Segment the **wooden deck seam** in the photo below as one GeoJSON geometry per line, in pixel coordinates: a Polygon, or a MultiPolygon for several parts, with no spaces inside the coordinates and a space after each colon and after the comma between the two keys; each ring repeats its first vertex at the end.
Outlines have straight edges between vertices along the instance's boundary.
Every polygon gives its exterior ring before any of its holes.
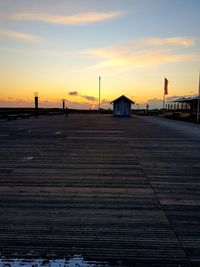
{"type": "Polygon", "coordinates": [[[186,250],[182,244],[182,243],[175,229],[171,223],[171,222],[163,206],[160,201],[159,197],[156,192],[156,191],[153,186],[150,180],[149,179],[148,174],[146,172],[144,167],[143,166],[142,162],[141,162],[136,150],[135,151],[133,147],[130,143],[130,146],[134,151],[135,156],[146,178],[152,190],[159,205],[161,209],[165,215],[166,218],[175,236],[180,246],[180,247],[184,253],[189,265],[192,267],[193,265],[190,259],[189,255],[188,255],[186,250]]]}

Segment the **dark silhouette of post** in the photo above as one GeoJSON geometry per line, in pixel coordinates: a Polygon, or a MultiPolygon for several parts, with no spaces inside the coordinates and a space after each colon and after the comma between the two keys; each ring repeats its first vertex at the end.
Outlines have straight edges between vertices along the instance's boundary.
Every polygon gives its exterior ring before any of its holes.
{"type": "Polygon", "coordinates": [[[35,116],[38,117],[39,116],[38,105],[38,93],[36,92],[34,93],[35,99],[35,116]]]}
{"type": "Polygon", "coordinates": [[[62,106],[64,112],[65,110],[65,99],[62,99],[62,106]]]}
{"type": "Polygon", "coordinates": [[[101,77],[99,75],[99,111],[101,107],[100,108],[101,99],[100,101],[101,95],[101,77]]]}
{"type": "Polygon", "coordinates": [[[163,104],[163,117],[165,113],[165,96],[168,95],[168,83],[169,83],[168,79],[164,78],[164,89],[163,104]]]}
{"type": "Polygon", "coordinates": [[[146,107],[146,114],[148,117],[149,109],[149,104],[147,104],[146,107]]]}

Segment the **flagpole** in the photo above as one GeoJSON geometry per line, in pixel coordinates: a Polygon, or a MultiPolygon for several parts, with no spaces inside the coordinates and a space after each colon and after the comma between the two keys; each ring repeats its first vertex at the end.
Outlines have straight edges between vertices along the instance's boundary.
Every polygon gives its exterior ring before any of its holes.
{"type": "Polygon", "coordinates": [[[199,75],[199,84],[198,93],[197,106],[197,125],[199,122],[199,114],[200,100],[200,72],[199,75]]]}
{"type": "Polygon", "coordinates": [[[99,111],[100,109],[100,98],[101,94],[100,96],[101,92],[101,77],[99,75],[99,111]]]}
{"type": "Polygon", "coordinates": [[[165,113],[165,95],[168,95],[168,79],[164,78],[164,90],[163,105],[163,117],[165,113]]]}
{"type": "Polygon", "coordinates": [[[164,87],[164,91],[163,102],[163,117],[165,113],[165,89],[164,87]]]}

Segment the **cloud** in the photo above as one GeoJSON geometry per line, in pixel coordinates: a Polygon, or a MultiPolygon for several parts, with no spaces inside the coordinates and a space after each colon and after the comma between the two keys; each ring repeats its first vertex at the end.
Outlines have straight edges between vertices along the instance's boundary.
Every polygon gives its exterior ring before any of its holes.
{"type": "Polygon", "coordinates": [[[73,96],[80,96],[82,98],[86,99],[86,100],[94,102],[98,101],[98,98],[94,97],[95,96],[82,95],[80,94],[76,91],[72,91],[68,93],[68,95],[73,96]]]}
{"type": "Polygon", "coordinates": [[[134,45],[151,46],[157,47],[160,46],[180,46],[187,47],[194,46],[195,44],[195,38],[181,37],[177,36],[179,37],[161,38],[149,38],[137,41],[133,41],[132,44],[134,45]]]}
{"type": "MultiPolygon", "coordinates": [[[[16,98],[12,97],[9,97],[5,98],[0,98],[0,106],[3,107],[25,107],[23,108],[29,107],[33,108],[34,106],[34,104],[32,100],[28,99],[16,98]]],[[[61,106],[61,101],[57,99],[50,99],[46,100],[40,99],[39,102],[39,107],[44,108],[60,108],[61,106]]]]}
{"type": "MultiPolygon", "coordinates": [[[[152,107],[157,108],[162,107],[163,103],[163,99],[155,98],[154,98],[147,100],[148,101],[144,104],[149,104],[151,108],[152,107]]],[[[186,95],[179,96],[175,95],[174,96],[166,97],[166,103],[169,102],[173,101],[180,98],[187,97],[186,95]]]]}
{"type": "Polygon", "coordinates": [[[0,29],[0,36],[3,36],[19,40],[28,42],[37,43],[41,41],[41,38],[37,37],[37,36],[25,33],[13,31],[1,28],[0,29]]]}
{"type": "Polygon", "coordinates": [[[3,107],[29,107],[33,106],[33,103],[30,101],[24,99],[24,100],[22,99],[10,97],[6,98],[0,98],[0,106],[3,107]]]}
{"type": "Polygon", "coordinates": [[[160,64],[169,63],[177,63],[182,62],[199,60],[200,55],[188,53],[188,51],[185,53],[180,53],[180,48],[179,51],[176,50],[177,46],[185,49],[195,45],[195,38],[179,37],[172,37],[170,38],[150,38],[130,41],[114,46],[96,49],[90,49],[83,52],[85,54],[98,58],[103,59],[95,65],[90,67],[92,69],[100,68],[101,69],[107,69],[111,68],[118,69],[129,70],[133,68],[144,67],[148,67],[155,66],[160,64]]]}
{"type": "Polygon", "coordinates": [[[80,97],[87,99],[86,100],[94,102],[99,100],[98,99],[98,98],[91,96],[84,95],[80,97]]]}
{"type": "Polygon", "coordinates": [[[180,98],[195,97],[197,96],[196,92],[194,95],[194,93],[190,94],[192,93],[186,95],[182,95],[176,96],[178,95],[168,97],[167,96],[166,101],[173,101],[180,98]]]}
{"type": "Polygon", "coordinates": [[[162,99],[154,98],[151,99],[150,100],[149,98],[148,103],[155,102],[159,102],[157,103],[164,101],[162,99]]]}
{"type": "Polygon", "coordinates": [[[166,97],[166,101],[174,101],[174,100],[182,97],[186,97],[184,96],[179,96],[175,95],[175,96],[166,97]]]}
{"type": "Polygon", "coordinates": [[[102,105],[110,105],[111,100],[109,100],[103,99],[101,102],[102,105]]]}
{"type": "MultiPolygon", "coordinates": [[[[10,97],[4,98],[0,97],[0,106],[3,107],[33,107],[34,105],[32,99],[25,99],[10,97]]],[[[92,105],[96,104],[96,100],[98,100],[97,98],[90,96],[80,96],[83,98],[90,101],[85,102],[87,101],[82,100],[81,102],[77,101],[71,101],[68,99],[66,100],[66,104],[68,108],[81,109],[89,109],[93,106],[92,105]],[[95,101],[92,100],[94,99],[95,101]]],[[[53,99],[46,99],[48,100],[40,99],[39,103],[39,107],[44,108],[60,108],[62,107],[62,103],[60,99],[55,99],[51,98],[53,99]]],[[[101,106],[104,108],[108,108],[108,103],[110,108],[110,102],[106,103],[103,101],[105,100],[101,101],[101,106]]]]}
{"type": "MultiPolygon", "coordinates": [[[[145,102],[141,102],[138,104],[140,109],[146,109],[147,105],[149,105],[149,109],[159,109],[163,107],[163,100],[158,98],[151,98],[153,99],[149,99],[145,102]]],[[[135,108],[137,108],[136,105],[135,108]]]]}
{"type": "MultiPolygon", "coordinates": [[[[163,107],[163,99],[155,98],[153,98],[148,100],[144,103],[141,103],[140,107],[143,108],[145,108],[148,103],[150,109],[157,108],[159,109],[163,107]]],[[[194,97],[197,95],[195,94],[191,94],[187,95],[178,95],[180,96],[174,95],[175,96],[166,97],[166,102],[165,102],[166,104],[171,103],[175,100],[180,98],[189,97],[194,97]]]]}
{"type": "Polygon", "coordinates": [[[117,17],[121,15],[122,13],[118,11],[114,11],[110,12],[92,12],[84,13],[68,16],[58,16],[45,13],[24,13],[12,14],[6,17],[9,19],[17,21],[35,21],[48,23],[52,24],[73,25],[83,25],[112,19],[117,17]]]}
{"type": "Polygon", "coordinates": [[[72,91],[68,93],[68,95],[73,96],[78,96],[80,94],[76,91],[72,91]]]}

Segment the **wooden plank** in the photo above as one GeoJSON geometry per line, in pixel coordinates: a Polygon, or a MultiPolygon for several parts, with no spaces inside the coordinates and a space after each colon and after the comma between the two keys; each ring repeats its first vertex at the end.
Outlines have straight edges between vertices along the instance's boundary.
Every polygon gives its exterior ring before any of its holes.
{"type": "Polygon", "coordinates": [[[128,119],[114,118],[109,115],[91,114],[69,114],[68,118],[61,116],[52,116],[42,117],[38,119],[20,120],[0,124],[0,129],[4,136],[0,140],[0,149],[2,157],[0,159],[0,252],[7,257],[14,257],[17,252],[18,257],[26,258],[31,253],[32,257],[46,257],[51,254],[59,258],[68,257],[78,254],[89,260],[107,261],[112,266],[190,266],[200,261],[198,232],[200,232],[199,221],[199,187],[200,167],[198,162],[200,158],[198,138],[195,131],[192,131],[194,135],[187,138],[178,128],[167,131],[165,125],[144,120],[136,117],[128,119]]]}

